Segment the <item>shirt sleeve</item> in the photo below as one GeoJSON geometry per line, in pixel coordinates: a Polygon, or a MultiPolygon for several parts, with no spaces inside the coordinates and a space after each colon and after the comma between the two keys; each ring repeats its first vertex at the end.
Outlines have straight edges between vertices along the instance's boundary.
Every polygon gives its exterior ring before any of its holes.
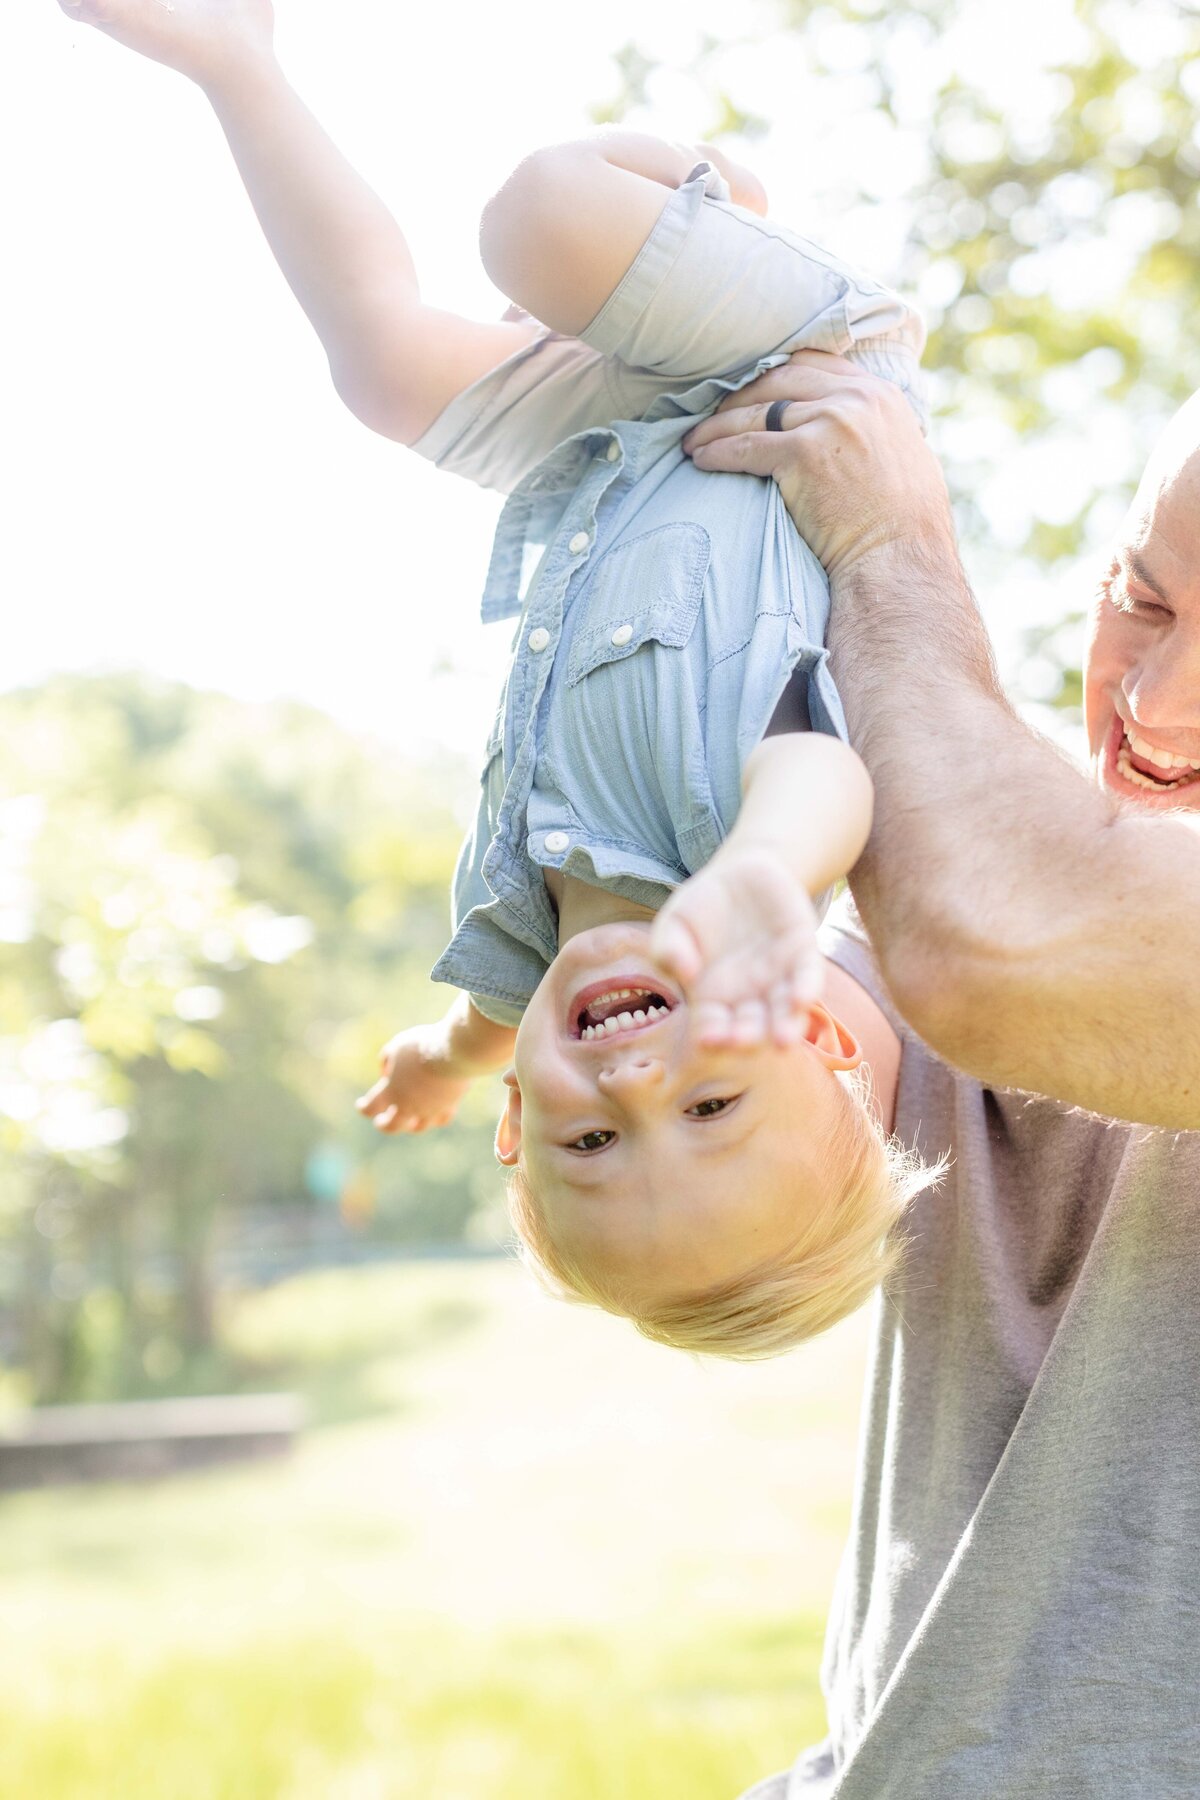
{"type": "Polygon", "coordinates": [[[918,366],[925,335],[921,317],[894,293],[810,241],[731,202],[715,171],[703,164],[675,194],[625,277],[583,334],[583,342],[639,377],[650,375],[674,388],[716,377],[737,378],[771,356],[777,359],[803,347],[842,354],[903,387],[924,422],[923,392],[918,366]]]}
{"type": "Polygon", "coordinates": [[[412,448],[440,468],[459,475],[482,487],[508,493],[560,443],[580,431],[612,422],[620,408],[610,389],[605,356],[581,342],[543,329],[538,337],[456,396],[412,448]]]}
{"type": "Polygon", "coordinates": [[[906,1048],[915,1041],[911,1029],[897,1010],[884,983],[860,916],[848,890],[843,890],[821,923],[819,945],[825,957],[848,973],[876,1003],[906,1048]]]}

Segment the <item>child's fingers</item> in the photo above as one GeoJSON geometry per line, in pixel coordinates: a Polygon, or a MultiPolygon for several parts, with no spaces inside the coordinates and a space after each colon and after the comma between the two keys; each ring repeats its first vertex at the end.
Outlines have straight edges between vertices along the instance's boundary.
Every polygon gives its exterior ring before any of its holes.
{"type": "Polygon", "coordinates": [[[760,999],[750,998],[738,1002],[734,1016],[734,1040],[739,1047],[751,1048],[763,1043],[768,1034],[769,1012],[766,1003],[760,999]]]}
{"type": "Polygon", "coordinates": [[[820,999],[825,985],[825,958],[815,937],[809,937],[798,959],[792,986],[800,1005],[805,1008],[820,999]]]}
{"type": "Polygon", "coordinates": [[[735,1016],[732,1008],[723,1002],[707,1001],[696,1004],[694,1011],[696,1034],[702,1048],[713,1049],[729,1047],[734,1043],[735,1016]]]}
{"type": "Polygon", "coordinates": [[[770,1025],[773,1042],[780,1048],[787,1048],[801,1041],[808,1008],[802,992],[795,982],[788,980],[775,985],[769,997],[770,1025]]]}
{"type": "Polygon", "coordinates": [[[356,1109],[367,1118],[375,1118],[389,1101],[388,1081],[380,1079],[367,1092],[355,1101],[356,1109]]]}
{"type": "Polygon", "coordinates": [[[696,979],[703,965],[703,956],[694,934],[683,920],[664,909],[655,919],[650,935],[650,956],[660,969],[686,987],[696,979]]]}

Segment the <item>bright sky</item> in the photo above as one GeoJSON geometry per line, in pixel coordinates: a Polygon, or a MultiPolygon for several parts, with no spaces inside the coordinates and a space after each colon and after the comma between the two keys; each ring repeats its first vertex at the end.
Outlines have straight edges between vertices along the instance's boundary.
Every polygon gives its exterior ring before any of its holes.
{"type": "MultiPolygon", "coordinates": [[[[332,394],[319,344],[275,271],[207,105],[185,81],[68,22],[53,0],[21,0],[6,20],[0,91],[0,144],[13,179],[6,204],[9,473],[0,573],[10,624],[2,681],[19,686],[55,669],[139,666],[247,696],[295,695],[406,747],[436,741],[474,753],[492,710],[510,627],[479,627],[476,608],[497,502],[367,432],[332,394]]],[[[531,145],[584,129],[589,105],[615,91],[613,52],[632,37],[683,63],[698,31],[729,26],[729,4],[679,7],[676,0],[610,0],[598,10],[527,0],[517,9],[481,5],[397,7],[382,0],[277,0],[280,56],[294,83],[402,221],[430,299],[487,316],[503,307],[474,262],[475,219],[498,179],[531,145]]],[[[817,154],[834,157],[851,121],[826,117],[785,56],[757,58],[754,102],[780,124],[757,158],[781,214],[817,231],[804,179],[817,154]]],[[[665,129],[703,131],[694,88],[665,75],[653,93],[665,129]]],[[[865,226],[883,250],[894,221],[886,191],[909,178],[895,158],[874,154],[882,208],[865,226]]],[[[1014,41],[1011,4],[971,9],[998,22],[978,38],[980,63],[1002,71],[1001,47],[1014,41]]],[[[830,232],[837,249],[864,254],[862,218],[830,232]]],[[[1037,89],[1024,60],[1013,104],[1037,89]]],[[[738,5],[737,30],[751,30],[758,7],[738,5]]],[[[862,46],[844,41],[848,69],[862,46]]]]}

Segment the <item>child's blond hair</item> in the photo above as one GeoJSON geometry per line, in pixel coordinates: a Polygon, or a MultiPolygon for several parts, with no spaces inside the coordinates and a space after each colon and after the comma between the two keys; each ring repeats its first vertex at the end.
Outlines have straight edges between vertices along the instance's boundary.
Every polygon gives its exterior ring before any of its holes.
{"type": "Polygon", "coordinates": [[[829,1165],[837,1173],[821,1203],[813,1207],[788,1252],[695,1294],[639,1307],[623,1297],[620,1286],[598,1282],[555,1244],[521,1163],[511,1171],[508,1187],[509,1212],[524,1261],[544,1288],[559,1298],[592,1304],[630,1319],[646,1338],[693,1352],[749,1361],[776,1355],[821,1332],[856,1310],[893,1272],[904,1251],[900,1222],[912,1199],[940,1176],[942,1164],[931,1168],[880,1129],[870,1103],[869,1078],[858,1072],[837,1077],[841,1098],[838,1118],[828,1141],[829,1165]]]}

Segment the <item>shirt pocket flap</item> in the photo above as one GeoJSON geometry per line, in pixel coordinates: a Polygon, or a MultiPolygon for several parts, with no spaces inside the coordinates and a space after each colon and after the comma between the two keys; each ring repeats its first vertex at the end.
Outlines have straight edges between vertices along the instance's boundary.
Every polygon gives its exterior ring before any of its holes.
{"type": "Polygon", "coordinates": [[[567,673],[568,685],[573,686],[599,666],[631,656],[648,640],[681,649],[690,638],[698,616],[711,549],[708,531],[693,522],[658,526],[611,549],[598,561],[592,583],[578,603],[584,613],[574,632],[567,673]]]}

